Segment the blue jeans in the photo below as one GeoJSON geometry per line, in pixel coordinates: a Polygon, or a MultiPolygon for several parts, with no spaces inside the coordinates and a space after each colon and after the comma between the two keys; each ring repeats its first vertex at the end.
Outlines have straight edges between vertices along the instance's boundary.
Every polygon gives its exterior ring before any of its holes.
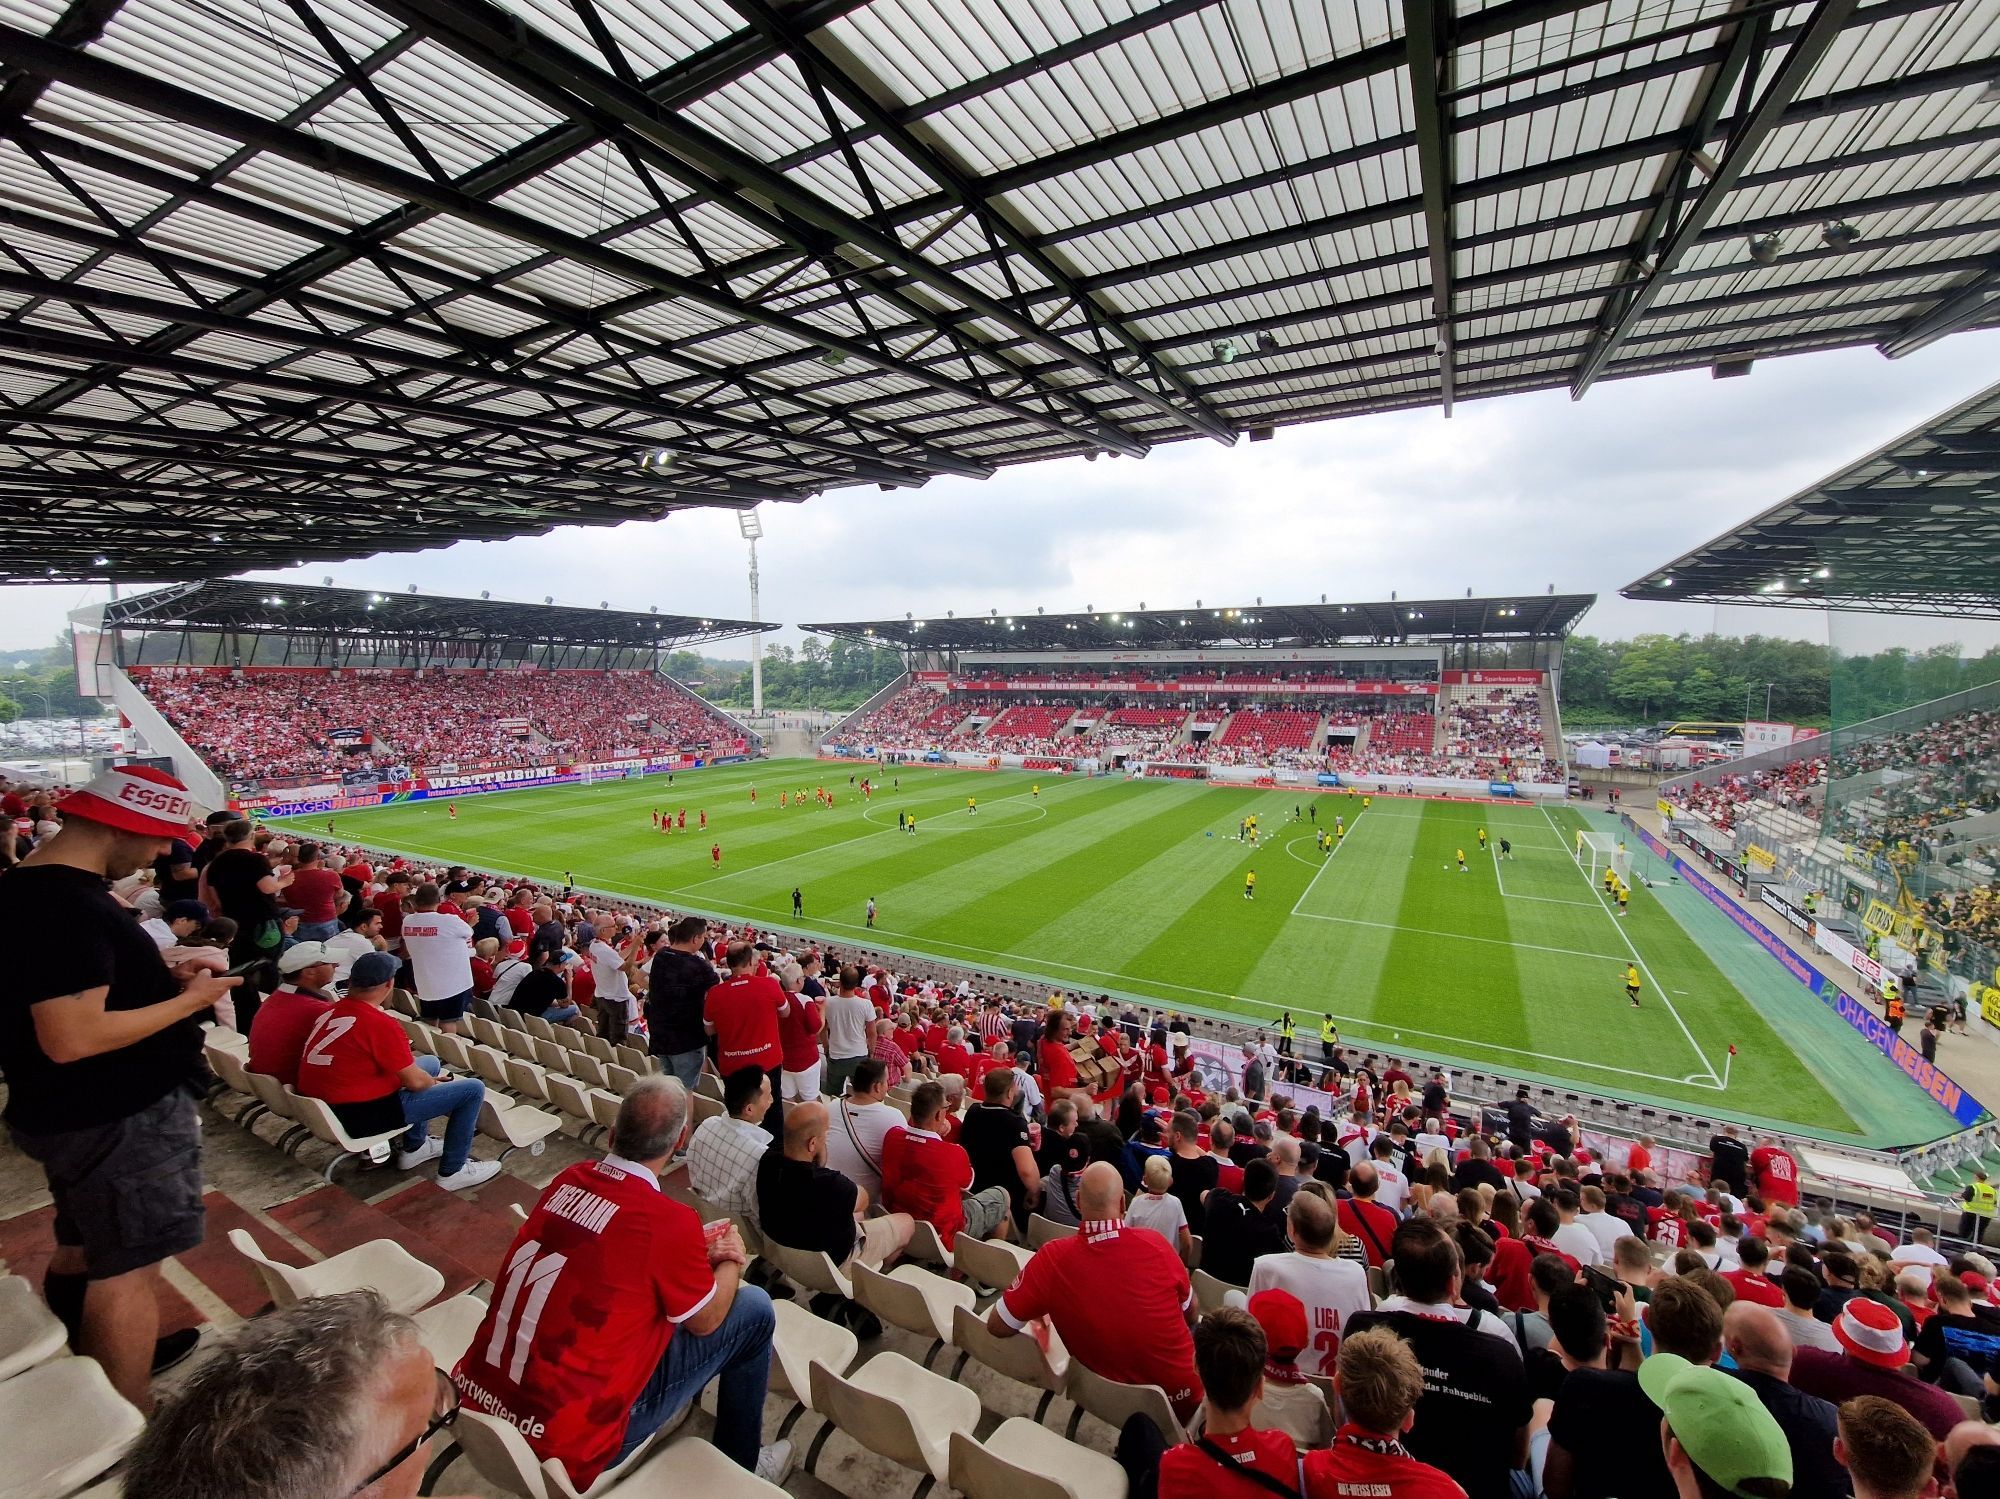
{"type": "Polygon", "coordinates": [[[765,1290],[740,1283],[725,1319],[712,1333],[698,1337],[684,1330],[675,1331],[653,1375],[632,1406],[616,1462],[621,1462],[682,1407],[697,1398],[710,1380],[720,1376],[713,1444],[741,1467],[754,1471],[761,1445],[762,1421],[775,1326],[772,1304],[765,1290]]]}
{"type": "MultiPolygon", "coordinates": [[[[484,1082],[474,1078],[458,1078],[418,1092],[403,1090],[400,1094],[405,1120],[413,1127],[400,1143],[400,1148],[408,1152],[421,1148],[429,1138],[428,1121],[442,1117],[448,1119],[439,1174],[449,1175],[462,1168],[468,1158],[484,1094],[484,1082]]],[[[435,1078],[442,1066],[436,1056],[427,1054],[416,1057],[417,1065],[435,1078]]]]}
{"type": "Polygon", "coordinates": [[[337,935],[340,930],[340,923],[336,920],[327,922],[313,923],[301,922],[295,930],[294,935],[297,941],[326,941],[337,935]]]}
{"type": "Polygon", "coordinates": [[[682,1083],[683,1087],[692,1093],[700,1077],[706,1051],[698,1049],[693,1051],[664,1054],[662,1058],[668,1072],[682,1083]]]}
{"type": "Polygon", "coordinates": [[[580,1010],[574,1003],[565,1003],[552,1006],[543,1012],[542,1018],[552,1023],[567,1023],[579,1017],[580,1010]]]}

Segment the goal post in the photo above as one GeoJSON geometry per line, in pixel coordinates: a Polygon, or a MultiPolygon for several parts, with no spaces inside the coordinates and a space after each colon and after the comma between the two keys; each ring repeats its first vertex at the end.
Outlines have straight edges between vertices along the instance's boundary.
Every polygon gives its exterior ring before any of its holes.
{"type": "Polygon", "coordinates": [[[1619,881],[1629,888],[1632,880],[1631,856],[1621,837],[1610,833],[1581,829],[1576,832],[1573,850],[1573,856],[1593,889],[1600,887],[1607,869],[1614,873],[1619,881]]]}

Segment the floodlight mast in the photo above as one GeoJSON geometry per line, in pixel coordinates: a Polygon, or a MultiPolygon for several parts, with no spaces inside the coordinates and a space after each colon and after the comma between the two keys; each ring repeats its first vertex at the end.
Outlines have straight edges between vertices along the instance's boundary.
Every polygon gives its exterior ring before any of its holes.
{"type": "MultiPolygon", "coordinates": [[[[754,625],[761,622],[757,541],[763,534],[761,519],[754,505],[738,513],[739,529],[749,548],[750,621],[754,625]]],[[[762,631],[753,631],[750,644],[751,654],[753,699],[752,716],[762,716],[762,679],[761,675],[762,631]]]]}

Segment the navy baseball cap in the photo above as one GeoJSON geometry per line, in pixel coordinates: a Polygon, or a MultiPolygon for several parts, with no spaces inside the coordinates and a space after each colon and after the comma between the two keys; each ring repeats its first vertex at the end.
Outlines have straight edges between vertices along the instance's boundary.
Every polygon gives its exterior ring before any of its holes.
{"type": "Polygon", "coordinates": [[[207,923],[211,918],[209,909],[203,902],[193,899],[183,899],[170,902],[164,908],[162,914],[164,920],[170,923],[177,920],[187,919],[207,923]]]}
{"type": "Polygon", "coordinates": [[[361,955],[354,961],[347,980],[347,990],[368,989],[394,982],[400,970],[400,961],[394,955],[382,952],[372,952],[361,955]]]}

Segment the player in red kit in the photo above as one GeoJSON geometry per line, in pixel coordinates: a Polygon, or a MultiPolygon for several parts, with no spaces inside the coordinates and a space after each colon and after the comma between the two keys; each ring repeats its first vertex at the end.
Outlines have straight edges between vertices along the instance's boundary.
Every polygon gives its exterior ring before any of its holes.
{"type": "Polygon", "coordinates": [[[711,851],[711,857],[713,865],[716,869],[720,868],[722,860],[722,852],[720,848],[719,842],[712,844],[711,851]]]}
{"type": "Polygon", "coordinates": [[[706,830],[707,824],[707,819],[705,809],[699,812],[699,830],[706,830]]]}
{"type": "Polygon", "coordinates": [[[677,825],[680,830],[684,830],[686,825],[686,813],[684,807],[678,810],[677,825]]]}

